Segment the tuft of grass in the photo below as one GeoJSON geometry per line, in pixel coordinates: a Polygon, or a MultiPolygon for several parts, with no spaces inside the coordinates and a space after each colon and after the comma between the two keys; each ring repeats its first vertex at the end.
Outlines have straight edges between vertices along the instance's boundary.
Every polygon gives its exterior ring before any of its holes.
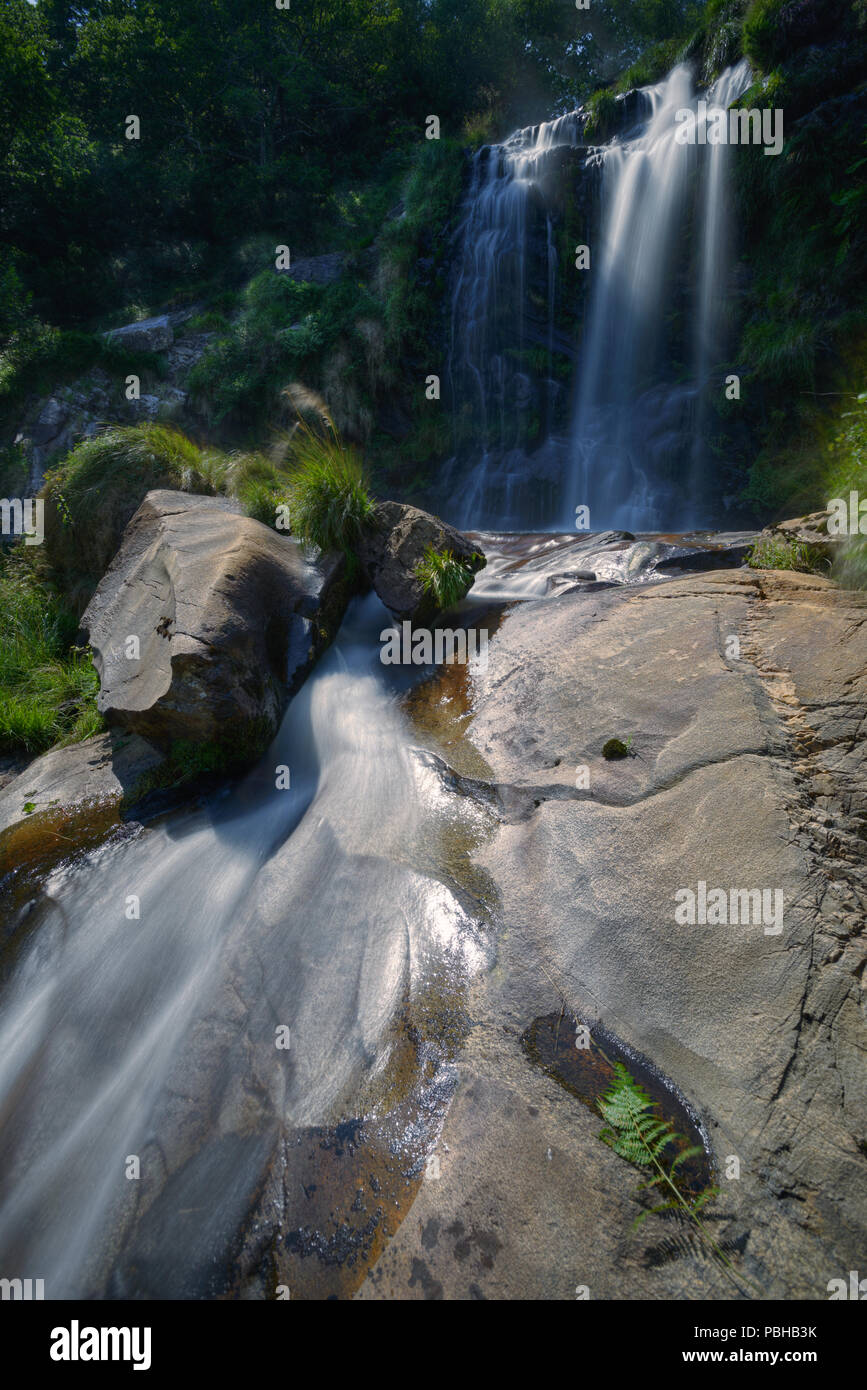
{"type": "Polygon", "coordinates": [[[354,561],[356,550],[364,525],[374,509],[363,464],[356,451],[344,444],[330,422],[323,433],[301,420],[297,426],[290,444],[290,470],[287,488],[293,534],[305,544],[326,551],[342,551],[354,561]]]}
{"type": "Polygon", "coordinates": [[[785,570],[809,573],[827,573],[828,563],[821,549],[801,542],[789,541],[783,537],[760,537],[753,546],[747,556],[747,564],[753,569],[778,570],[785,570]]]}
{"type": "Polygon", "coordinates": [[[125,528],[148,492],[159,487],[206,495],[224,493],[237,498],[249,515],[274,527],[278,520],[277,506],[286,503],[286,474],[259,452],[225,452],[202,448],[177,429],[162,423],[151,422],[131,427],[113,427],[79,444],[47,477],[43,492],[46,502],[46,549],[71,599],[79,613],[118,550],[125,528]]]}
{"type": "Polygon", "coordinates": [[[429,545],[414,571],[415,576],[421,583],[424,591],[436,604],[440,610],[448,610],[457,604],[465,596],[473,581],[474,571],[470,565],[456,558],[451,551],[438,552],[433,545],[429,545]]]}
{"type": "Polygon", "coordinates": [[[99,681],[88,652],[74,646],[78,620],[52,586],[40,574],[35,563],[24,550],[16,548],[5,555],[0,563],[0,602],[5,620],[0,628],[0,749],[5,752],[25,752],[34,756],[52,746],[83,740],[103,728],[96,704],[99,681]]]}
{"type": "Polygon", "coordinates": [[[209,456],[178,430],[161,423],[148,423],[132,427],[114,427],[80,443],[46,478],[43,493],[46,503],[46,548],[51,559],[79,611],[115,555],[124,530],[148,491],[157,487],[213,494],[225,480],[226,456],[209,456]]]}

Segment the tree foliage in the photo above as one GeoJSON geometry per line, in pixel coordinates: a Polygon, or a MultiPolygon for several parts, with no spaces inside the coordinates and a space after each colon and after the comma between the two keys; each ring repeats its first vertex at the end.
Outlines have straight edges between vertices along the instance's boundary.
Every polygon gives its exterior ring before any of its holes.
{"type": "Polygon", "coordinates": [[[439,115],[444,136],[457,136],[476,111],[495,109],[503,121],[546,117],[556,102],[572,102],[599,84],[602,72],[684,17],[683,0],[594,0],[593,23],[568,0],[294,0],[287,10],[262,0],[124,0],[0,0],[0,57],[5,80],[0,91],[0,339],[12,331],[30,293],[37,314],[53,323],[88,322],[115,305],[123,293],[154,298],[162,288],[213,269],[214,253],[254,227],[310,251],[336,218],[340,188],[374,174],[391,153],[421,138],[427,115],[439,115]],[[129,115],[140,120],[141,139],[126,138],[129,115]]]}

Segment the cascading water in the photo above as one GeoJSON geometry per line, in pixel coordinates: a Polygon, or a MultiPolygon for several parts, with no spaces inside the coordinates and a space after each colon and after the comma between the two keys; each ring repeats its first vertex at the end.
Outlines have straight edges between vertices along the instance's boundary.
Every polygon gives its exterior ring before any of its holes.
{"type": "Polygon", "coordinates": [[[547,435],[534,461],[536,479],[541,478],[541,452],[548,455],[548,480],[553,487],[560,469],[560,448],[552,430],[555,398],[563,389],[552,372],[555,346],[571,354],[571,346],[556,329],[555,314],[558,260],[552,215],[539,191],[554,151],[579,146],[584,118],[578,112],[518,132],[502,145],[485,147],[476,154],[458,236],[460,248],[451,300],[451,334],[447,376],[452,401],[456,452],[451,464],[449,491],[460,496],[458,524],[508,526],[545,518],[528,516],[526,432],[531,409],[547,435]],[[546,369],[540,400],[524,361],[527,354],[541,355],[546,369]]]}
{"type": "MultiPolygon", "coordinates": [[[[696,398],[718,345],[719,299],[727,268],[724,193],[726,147],[679,143],[676,113],[695,104],[691,72],[679,65],[661,85],[647,90],[652,115],[642,131],[598,151],[602,164],[600,258],[582,351],[571,449],[572,469],[565,518],[574,517],[574,506],[588,505],[593,529],[600,525],[633,529],[681,529],[709,522],[697,515],[697,463],[701,456],[696,398]],[[695,323],[682,354],[687,357],[697,345],[697,357],[687,384],[670,381],[670,364],[679,347],[669,339],[668,318],[683,270],[687,271],[686,321],[695,323]],[[699,193],[697,215],[699,252],[697,274],[683,234],[689,225],[692,161],[703,153],[704,196],[699,193]]],[[[724,74],[707,95],[708,106],[732,101],[748,86],[749,68],[744,64],[724,74]]]]}
{"type": "MultiPolygon", "coordinates": [[[[219,1290],[266,1173],[280,1166],[280,1147],[315,1126],[336,1123],[394,1062],[396,1018],[411,1012],[433,977],[450,998],[484,957],[472,922],[434,868],[437,824],[457,815],[435,772],[416,755],[380,662],[377,637],[390,620],[375,596],[355,604],[335,645],[293,701],[274,744],[260,766],[225,799],[199,812],[181,814],[56,872],[36,904],[34,921],[3,990],[0,1035],[0,1269],[45,1281],[47,1298],[120,1296],[199,1297],[219,1290]],[[291,767],[291,789],[275,790],[275,767],[291,767]],[[276,1026],[290,1028],[289,1050],[275,1048],[276,1026]],[[142,1161],[139,1179],[126,1171],[135,1155],[142,1161]],[[132,895],[140,901],[139,917],[126,913],[132,895]]],[[[293,1183],[284,1225],[302,1221],[305,1203],[300,1182],[293,1183]]],[[[425,1105],[402,1129],[419,1145],[425,1139],[425,1105]]],[[[424,1060],[431,1079],[444,1069],[433,1047],[424,1060]]],[[[413,1073],[402,1055],[402,1077],[413,1073]]]]}
{"type": "MultiPolygon", "coordinates": [[[[690,474],[690,491],[693,498],[701,497],[703,471],[706,465],[705,430],[707,392],[711,384],[711,374],[718,361],[721,346],[726,340],[724,311],[729,279],[731,230],[729,222],[726,188],[731,153],[728,143],[708,144],[704,151],[705,166],[702,215],[703,240],[701,250],[699,290],[695,330],[695,375],[697,398],[693,435],[692,467],[690,474]]],[[[725,110],[746,90],[750,81],[750,66],[744,60],[735,67],[726,70],[708,92],[707,110],[717,107],[725,110]]],[[[688,514],[687,525],[701,525],[699,516],[688,514]]]]}
{"type": "MultiPolygon", "coordinates": [[[[698,103],[690,69],[679,65],[665,81],[618,101],[620,132],[602,147],[584,144],[585,113],[578,111],[477,153],[464,211],[451,305],[451,340],[448,374],[455,424],[455,456],[447,473],[447,494],[461,497],[454,520],[466,526],[573,528],[577,506],[589,506],[592,530],[615,526],[646,530],[683,527],[711,520],[702,516],[703,416],[696,400],[722,350],[720,309],[729,269],[725,187],[727,147],[678,143],[675,113],[698,103]],[[590,246],[590,270],[572,269],[573,244],[558,258],[557,237],[572,217],[568,232],[590,246]],[[564,413],[564,367],[573,362],[574,404],[564,413]],[[581,315],[584,288],[589,286],[589,305],[581,315]],[[572,342],[569,338],[567,309],[572,310],[572,342]]],[[[745,63],[725,72],[705,95],[709,106],[730,104],[749,84],[749,67],[745,63]]]]}

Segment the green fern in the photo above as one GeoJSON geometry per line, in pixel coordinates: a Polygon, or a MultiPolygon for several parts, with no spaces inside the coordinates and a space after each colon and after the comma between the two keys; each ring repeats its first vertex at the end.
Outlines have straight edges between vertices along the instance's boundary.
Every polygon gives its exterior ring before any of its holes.
{"type": "Polygon", "coordinates": [[[652,1214],[675,1210],[685,1215],[694,1223],[702,1239],[732,1277],[746,1283],[735,1271],[729,1259],[713,1240],[699,1218],[699,1212],[719,1194],[719,1188],[710,1185],[693,1197],[684,1188],[678,1171],[683,1163],[703,1153],[701,1145],[691,1145],[672,1123],[659,1115],[657,1105],[620,1061],[614,1065],[615,1076],[609,1088],[597,1103],[606,1125],[599,1135],[617,1154],[639,1168],[651,1171],[651,1176],[639,1185],[638,1192],[655,1190],[660,1200],[650,1207],[644,1207],[635,1219],[633,1230],[652,1214]]]}

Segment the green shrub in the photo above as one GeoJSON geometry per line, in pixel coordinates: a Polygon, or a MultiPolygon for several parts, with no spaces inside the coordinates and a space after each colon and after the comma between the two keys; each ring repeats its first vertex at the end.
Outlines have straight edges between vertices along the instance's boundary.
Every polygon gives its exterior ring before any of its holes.
{"type": "Polygon", "coordinates": [[[0,748],[5,752],[24,752],[34,755],[55,744],[77,741],[99,731],[103,724],[95,706],[99,680],[87,653],[74,647],[78,619],[49,584],[39,574],[36,561],[22,548],[17,547],[0,558],[0,602],[4,619],[0,629],[0,748]]]}
{"type": "MultiPolygon", "coordinates": [[[[840,414],[828,448],[829,461],[827,479],[828,500],[835,497],[847,499],[851,491],[857,492],[861,500],[867,499],[867,392],[863,392],[853,399],[849,399],[840,414]]],[[[851,537],[834,562],[832,577],[845,587],[867,589],[867,537],[859,535],[851,537]]]]}
{"type": "Polygon", "coordinates": [[[786,0],[752,0],[744,20],[743,31],[743,43],[746,56],[762,70],[768,71],[785,56],[785,37],[780,16],[786,0]]]}
{"type": "Polygon", "coordinates": [[[466,594],[472,584],[474,571],[470,565],[456,558],[451,551],[438,552],[433,545],[429,545],[414,571],[415,576],[420,580],[425,594],[432,598],[440,610],[448,610],[457,604],[466,594]]]}
{"type": "Polygon", "coordinates": [[[634,88],[655,84],[663,79],[682,56],[683,45],[679,39],[669,39],[654,44],[629,68],[619,78],[616,85],[616,92],[624,93],[634,88]]]}
{"type": "Polygon", "coordinates": [[[0,497],[23,497],[29,473],[29,466],[23,449],[20,445],[13,444],[0,448],[0,497]]]}
{"type": "Polygon", "coordinates": [[[858,490],[862,498],[867,497],[867,390],[856,397],[847,399],[838,417],[833,435],[827,446],[829,459],[827,477],[828,497],[848,497],[849,491],[858,490]]]}
{"type": "Polygon", "coordinates": [[[326,341],[319,313],[326,292],[320,286],[298,282],[275,271],[272,261],[249,281],[241,294],[238,314],[190,371],[187,386],[192,400],[215,424],[230,419],[249,424],[267,414],[276,403],[279,391],[287,376],[302,374],[302,364],[317,357],[326,341]]]}

